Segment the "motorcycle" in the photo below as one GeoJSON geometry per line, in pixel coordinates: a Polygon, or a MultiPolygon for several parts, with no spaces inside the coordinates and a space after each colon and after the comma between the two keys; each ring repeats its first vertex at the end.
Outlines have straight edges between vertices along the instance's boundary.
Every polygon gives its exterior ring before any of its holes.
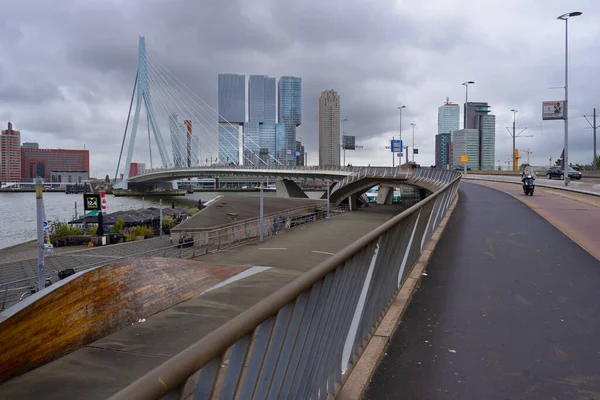
{"type": "Polygon", "coordinates": [[[532,175],[526,175],[523,179],[523,188],[525,195],[528,195],[533,196],[535,186],[534,179],[532,175]]]}

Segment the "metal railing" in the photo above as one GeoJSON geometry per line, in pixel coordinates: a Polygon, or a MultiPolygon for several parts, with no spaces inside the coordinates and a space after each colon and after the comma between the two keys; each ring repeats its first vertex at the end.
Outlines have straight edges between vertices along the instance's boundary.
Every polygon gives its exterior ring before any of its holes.
{"type": "MultiPolygon", "coordinates": [[[[326,398],[337,394],[353,365],[362,352],[431,236],[455,198],[461,176],[455,173],[454,178],[430,196],[398,215],[220,327],[113,396],[113,400],[130,399],[179,399],[191,397],[198,399],[223,399],[326,398]]],[[[420,176],[427,179],[436,177],[433,173],[420,176]]]]}
{"type": "MultiPolygon", "coordinates": [[[[97,262],[75,266],[65,265],[60,268],[71,268],[77,272],[133,258],[157,257],[190,259],[258,239],[258,219],[256,227],[252,229],[248,228],[248,222],[221,228],[209,232],[209,242],[199,244],[195,242],[193,247],[186,247],[178,244],[179,236],[178,232],[171,236],[171,244],[154,249],[125,255],[119,257],[109,256],[97,262]]],[[[296,227],[327,218],[327,205],[314,205],[315,211],[309,212],[304,209],[300,210],[283,211],[269,216],[263,222],[265,237],[288,231],[296,227]]],[[[36,292],[37,276],[33,276],[0,283],[0,312],[36,292]]],[[[341,205],[331,207],[329,216],[339,215],[349,210],[347,206],[341,205]]],[[[58,269],[46,270],[47,279],[52,283],[58,280],[58,269]]],[[[68,257],[74,254],[66,253],[61,257],[68,257]]]]}

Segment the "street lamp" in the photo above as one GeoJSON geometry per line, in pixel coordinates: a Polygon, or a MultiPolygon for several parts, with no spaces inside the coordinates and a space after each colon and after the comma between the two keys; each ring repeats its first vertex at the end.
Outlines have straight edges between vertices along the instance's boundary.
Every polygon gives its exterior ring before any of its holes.
{"type": "Polygon", "coordinates": [[[346,166],[345,165],[345,148],[344,141],[343,137],[345,136],[344,123],[345,122],[349,120],[347,118],[343,118],[341,122],[342,122],[342,144],[341,144],[343,151],[343,161],[344,161],[342,165],[346,166]]]}
{"type": "MultiPolygon", "coordinates": [[[[402,140],[401,132],[402,124],[402,109],[406,108],[406,106],[404,105],[398,107],[400,117],[399,122],[399,140],[402,140]]],[[[395,166],[395,154],[392,150],[393,166],[394,168],[395,166]]],[[[392,136],[392,141],[394,140],[394,136],[392,136]]],[[[402,160],[398,161],[401,162],[401,161],[402,160]]],[[[402,147],[401,150],[402,152],[402,147]]]]}
{"type": "Polygon", "coordinates": [[[416,124],[412,123],[411,122],[412,130],[412,162],[414,163],[415,146],[414,141],[414,132],[416,124]]]}
{"type": "MultiPolygon", "coordinates": [[[[464,120],[465,138],[464,142],[465,144],[464,154],[467,155],[467,130],[468,124],[467,126],[468,116],[468,86],[476,83],[473,81],[467,81],[462,83],[463,86],[465,86],[466,93],[465,102],[464,120]]],[[[465,175],[467,172],[467,167],[468,163],[465,163],[464,168],[465,175]]]]}
{"type": "Polygon", "coordinates": [[[568,158],[568,18],[574,17],[582,15],[582,12],[570,12],[562,15],[556,18],[565,21],[565,80],[564,117],[564,146],[563,169],[564,178],[565,186],[569,186],[569,178],[568,173],[569,169],[568,158]]]}
{"type": "Polygon", "coordinates": [[[512,151],[513,167],[513,171],[517,171],[516,164],[517,166],[516,151],[516,146],[515,142],[516,138],[516,114],[518,110],[513,109],[509,110],[513,113],[513,131],[512,136],[513,142],[512,151]]]}

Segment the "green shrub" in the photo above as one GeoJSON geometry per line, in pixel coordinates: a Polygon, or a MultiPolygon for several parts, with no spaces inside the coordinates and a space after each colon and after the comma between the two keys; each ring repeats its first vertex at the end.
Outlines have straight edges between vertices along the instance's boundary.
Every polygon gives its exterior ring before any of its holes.
{"type": "Polygon", "coordinates": [[[53,241],[70,236],[77,235],[81,235],[82,231],[80,228],[74,227],[64,223],[60,223],[56,225],[55,224],[53,232],[50,235],[50,240],[53,241]]]}
{"type": "Polygon", "coordinates": [[[116,223],[114,224],[112,228],[112,232],[117,233],[121,232],[125,226],[125,223],[122,217],[119,216],[117,219],[116,223]]]}
{"type": "Polygon", "coordinates": [[[152,229],[145,226],[136,226],[133,228],[133,232],[134,236],[140,236],[153,235],[153,231],[152,229]]]}
{"type": "Polygon", "coordinates": [[[175,225],[173,216],[169,215],[164,215],[163,218],[163,228],[171,229],[175,225]]]}
{"type": "Polygon", "coordinates": [[[96,225],[92,225],[87,227],[86,232],[87,235],[95,235],[98,228],[96,225]]]}
{"type": "Polygon", "coordinates": [[[134,233],[130,232],[131,233],[126,233],[124,236],[127,242],[128,241],[135,241],[136,239],[136,235],[134,233]]]}
{"type": "Polygon", "coordinates": [[[199,209],[194,207],[194,208],[189,209],[187,213],[188,216],[190,217],[194,215],[199,212],[199,209]]]}

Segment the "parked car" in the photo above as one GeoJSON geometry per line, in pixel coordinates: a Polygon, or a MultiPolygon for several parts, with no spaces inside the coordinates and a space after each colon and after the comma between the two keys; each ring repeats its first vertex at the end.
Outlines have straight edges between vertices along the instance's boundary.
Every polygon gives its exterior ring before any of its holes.
{"type": "MultiPolygon", "coordinates": [[[[564,177],[563,169],[559,166],[553,166],[547,170],[547,177],[548,179],[552,179],[554,177],[561,179],[565,178],[564,177]]],[[[580,180],[582,177],[582,173],[572,168],[568,168],[568,174],[569,178],[574,179],[580,180]]]]}
{"type": "MultiPolygon", "coordinates": [[[[456,171],[464,171],[464,166],[457,166],[453,169],[456,171]]],[[[467,166],[467,171],[471,171],[471,167],[467,166]]]]}

